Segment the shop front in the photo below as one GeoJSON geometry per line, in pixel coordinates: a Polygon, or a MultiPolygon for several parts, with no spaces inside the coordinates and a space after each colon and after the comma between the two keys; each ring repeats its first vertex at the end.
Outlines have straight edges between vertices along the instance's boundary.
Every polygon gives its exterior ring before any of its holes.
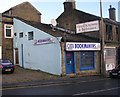
{"type": "Polygon", "coordinates": [[[100,71],[100,43],[88,43],[72,42],[67,42],[66,45],[65,60],[65,64],[66,74],[73,73],[88,73],[92,72],[95,73],[100,71]]]}

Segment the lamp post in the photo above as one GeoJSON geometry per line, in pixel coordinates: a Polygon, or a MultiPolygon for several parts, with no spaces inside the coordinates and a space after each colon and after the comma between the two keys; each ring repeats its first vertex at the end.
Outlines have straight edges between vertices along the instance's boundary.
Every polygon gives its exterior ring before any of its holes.
{"type": "Polygon", "coordinates": [[[100,8],[101,22],[101,30],[100,28],[101,32],[101,39],[102,43],[101,41],[102,45],[102,49],[101,52],[102,56],[101,60],[102,58],[101,67],[101,74],[105,75],[105,65],[104,52],[104,46],[105,44],[104,39],[105,41],[104,36],[103,26],[103,22],[102,9],[102,4],[101,0],[100,1],[100,8]]]}

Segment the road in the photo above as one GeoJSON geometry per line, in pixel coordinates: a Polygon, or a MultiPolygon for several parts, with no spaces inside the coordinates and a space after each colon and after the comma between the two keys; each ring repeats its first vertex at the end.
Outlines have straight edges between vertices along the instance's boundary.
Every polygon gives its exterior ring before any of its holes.
{"type": "Polygon", "coordinates": [[[49,85],[43,85],[35,86],[25,87],[9,88],[3,89],[3,95],[70,95],[74,96],[83,95],[120,95],[120,79],[114,79],[106,78],[108,79],[103,79],[88,81],[84,81],[80,82],[78,81],[74,83],[64,83],[49,85]]]}

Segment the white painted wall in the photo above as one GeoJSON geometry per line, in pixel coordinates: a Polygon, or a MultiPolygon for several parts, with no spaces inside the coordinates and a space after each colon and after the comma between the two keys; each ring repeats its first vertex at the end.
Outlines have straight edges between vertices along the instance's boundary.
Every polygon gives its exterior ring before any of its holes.
{"type": "Polygon", "coordinates": [[[17,36],[14,36],[14,49],[17,48],[18,48],[19,52],[19,63],[21,67],[22,65],[22,57],[21,48],[21,44],[23,44],[23,56],[24,68],[27,68],[35,70],[39,70],[53,74],[57,75],[61,75],[61,69],[62,71],[61,64],[61,49],[60,44],[56,37],[53,37],[53,36],[46,33],[25,23],[21,21],[14,18],[14,33],[17,33],[17,36]],[[34,41],[35,40],[43,39],[47,39],[45,38],[53,38],[55,42],[53,43],[48,44],[36,45],[35,46],[34,41]],[[31,32],[29,31],[33,31],[34,33],[34,40],[31,40],[28,40],[28,36],[29,35],[25,36],[25,33],[31,32]],[[19,38],[19,34],[20,32],[24,32],[23,38],[19,38]]]}

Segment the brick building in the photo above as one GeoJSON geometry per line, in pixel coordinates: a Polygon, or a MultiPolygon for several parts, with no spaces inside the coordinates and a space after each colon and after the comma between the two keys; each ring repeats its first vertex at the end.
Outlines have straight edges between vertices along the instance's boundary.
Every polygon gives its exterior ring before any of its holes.
{"type": "MultiPolygon", "coordinates": [[[[81,11],[76,9],[75,0],[72,0],[72,2],[68,0],[65,0],[67,1],[63,3],[64,5],[64,12],[57,18],[58,26],[66,29],[74,31],[77,35],[84,35],[88,36],[92,38],[97,38],[99,39],[99,43],[101,43],[101,35],[102,37],[101,30],[101,18],[97,16],[81,11]],[[92,31],[81,33],[77,33],[76,28],[76,24],[82,24],[86,23],[91,22],[94,21],[98,21],[99,23],[99,30],[97,31],[92,31]]],[[[109,70],[119,64],[120,64],[120,57],[119,59],[120,53],[119,49],[120,45],[120,23],[116,21],[116,19],[115,8],[112,8],[112,6],[110,6],[109,11],[109,18],[104,18],[103,21],[103,30],[105,34],[104,39],[105,37],[105,48],[104,46],[105,52],[105,64],[104,69],[109,70]]],[[[80,61],[75,65],[79,68],[76,69],[79,69],[78,72],[85,72],[89,71],[89,68],[85,71],[80,68],[82,65],[86,65],[84,63],[85,61],[89,61],[87,57],[86,58],[85,60],[80,60],[82,59],[86,56],[89,56],[86,54],[90,52],[86,51],[78,51],[80,52],[72,51],[75,53],[76,59],[76,60],[80,61]]],[[[98,69],[97,72],[102,70],[103,68],[101,64],[101,56],[100,58],[101,52],[94,52],[98,54],[95,56],[99,56],[98,60],[94,60],[97,61],[97,65],[98,69]]]]}
{"type": "MultiPolygon", "coordinates": [[[[39,22],[41,22],[41,13],[34,7],[28,2],[24,2],[20,4],[13,7],[6,11],[2,13],[0,19],[1,19],[0,22],[0,31],[1,29],[0,33],[1,41],[0,39],[1,53],[1,59],[9,59],[13,62],[13,37],[14,36],[13,31],[13,17],[19,17],[29,21],[29,20],[39,22]]],[[[17,54],[17,50],[16,48],[16,52],[17,54]]],[[[18,60],[17,62],[19,62],[18,60]]]]}

